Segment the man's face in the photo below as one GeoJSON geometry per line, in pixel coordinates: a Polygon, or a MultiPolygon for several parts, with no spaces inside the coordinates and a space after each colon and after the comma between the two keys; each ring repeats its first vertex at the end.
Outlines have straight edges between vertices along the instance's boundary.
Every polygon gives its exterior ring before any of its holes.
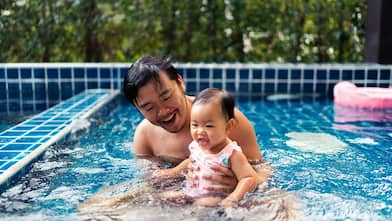
{"type": "Polygon", "coordinates": [[[136,101],[136,106],[143,116],[153,124],[173,133],[179,132],[187,123],[189,112],[187,105],[187,100],[185,94],[185,87],[182,79],[179,75],[179,85],[176,81],[170,80],[166,73],[160,73],[160,82],[152,81],[149,82],[144,86],[139,89],[136,101]]]}

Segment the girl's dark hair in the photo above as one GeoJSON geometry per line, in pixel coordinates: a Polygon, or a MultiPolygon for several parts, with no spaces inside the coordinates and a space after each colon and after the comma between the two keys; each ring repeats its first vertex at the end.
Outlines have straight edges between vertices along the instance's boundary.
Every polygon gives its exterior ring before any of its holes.
{"type": "Polygon", "coordinates": [[[227,120],[234,118],[235,101],[234,98],[231,94],[224,90],[215,88],[208,88],[203,90],[197,95],[192,104],[203,104],[208,103],[212,101],[218,101],[221,105],[222,111],[225,116],[227,120]]]}
{"type": "Polygon", "coordinates": [[[174,80],[179,84],[178,75],[180,74],[172,64],[170,58],[162,58],[150,56],[144,56],[131,65],[127,72],[126,76],[124,77],[123,88],[123,92],[128,101],[134,105],[136,104],[136,99],[139,89],[144,86],[151,81],[154,81],[160,84],[160,73],[163,72],[170,78],[168,79],[174,80]]]}

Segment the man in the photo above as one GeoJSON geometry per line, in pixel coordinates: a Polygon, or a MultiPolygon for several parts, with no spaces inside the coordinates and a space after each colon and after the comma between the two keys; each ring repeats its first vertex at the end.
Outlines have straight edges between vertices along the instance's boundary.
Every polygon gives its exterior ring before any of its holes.
{"type": "MultiPolygon", "coordinates": [[[[135,132],[133,147],[134,154],[139,157],[157,158],[167,162],[178,163],[189,156],[188,146],[192,140],[190,132],[190,116],[191,104],[194,98],[190,96],[185,95],[185,84],[180,74],[173,66],[169,59],[161,59],[156,57],[146,56],[140,59],[130,67],[127,74],[124,79],[124,94],[129,102],[135,106],[145,118],[138,126],[135,132]]],[[[233,140],[237,142],[252,165],[261,162],[262,158],[253,127],[247,118],[237,109],[235,111],[236,124],[229,136],[233,140]]],[[[210,189],[225,189],[229,191],[234,188],[236,181],[231,171],[224,168],[215,168],[222,172],[225,176],[206,177],[222,185],[211,186],[210,189]]],[[[270,169],[261,168],[256,171],[266,181],[271,174],[270,169]]]]}

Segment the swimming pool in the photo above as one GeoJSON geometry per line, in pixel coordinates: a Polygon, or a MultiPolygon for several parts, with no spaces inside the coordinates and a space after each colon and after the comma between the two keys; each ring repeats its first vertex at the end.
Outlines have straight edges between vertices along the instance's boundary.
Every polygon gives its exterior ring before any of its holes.
{"type": "MultiPolygon", "coordinates": [[[[335,119],[334,106],[330,101],[298,101],[254,101],[239,102],[238,106],[249,118],[255,126],[257,136],[264,158],[275,167],[274,177],[269,184],[269,188],[279,188],[286,192],[295,194],[299,199],[299,205],[307,220],[363,219],[368,220],[390,220],[392,216],[392,161],[390,157],[392,150],[392,122],[388,121],[373,122],[367,121],[342,122],[335,119]]],[[[143,118],[136,110],[119,98],[117,107],[112,110],[104,110],[99,116],[92,119],[90,129],[76,133],[65,142],[48,149],[44,157],[33,165],[31,171],[20,179],[16,184],[0,195],[0,219],[11,220],[25,218],[33,220],[74,220],[80,216],[76,209],[78,204],[102,188],[128,181],[140,179],[143,172],[131,153],[133,132],[137,124],[143,118]]],[[[244,218],[248,220],[274,217],[267,213],[260,214],[255,210],[236,209],[228,211],[213,209],[207,213],[193,210],[189,208],[185,210],[172,210],[153,207],[148,214],[142,209],[128,215],[127,219],[143,220],[151,219],[152,214],[159,215],[161,220],[169,220],[175,218],[210,220],[214,219],[233,220],[244,218]]]]}

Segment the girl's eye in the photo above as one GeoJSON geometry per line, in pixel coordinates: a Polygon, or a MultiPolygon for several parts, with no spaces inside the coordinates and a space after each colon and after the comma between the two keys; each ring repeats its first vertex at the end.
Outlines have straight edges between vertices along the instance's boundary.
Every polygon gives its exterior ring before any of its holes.
{"type": "Polygon", "coordinates": [[[207,128],[213,128],[215,126],[211,125],[206,125],[207,128]]]}
{"type": "Polygon", "coordinates": [[[192,129],[193,128],[196,128],[197,126],[197,124],[191,124],[192,129]]]}

